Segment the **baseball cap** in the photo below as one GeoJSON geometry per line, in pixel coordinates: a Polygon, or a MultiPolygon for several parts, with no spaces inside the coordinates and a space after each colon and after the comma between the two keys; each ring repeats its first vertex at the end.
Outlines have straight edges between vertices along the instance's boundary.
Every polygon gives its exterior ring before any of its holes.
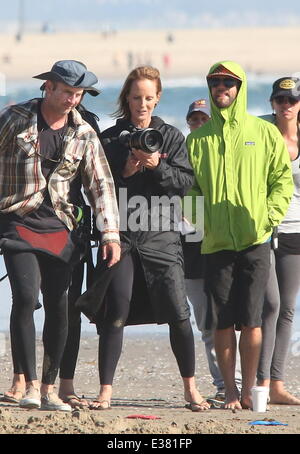
{"type": "Polygon", "coordinates": [[[234,78],[240,81],[242,81],[242,79],[236,75],[231,71],[223,66],[224,65],[220,65],[215,68],[213,72],[208,74],[207,77],[207,79],[213,77],[218,77],[222,76],[225,77],[229,77],[234,78]]]}
{"type": "Polygon", "coordinates": [[[285,96],[293,98],[297,100],[298,102],[300,99],[300,79],[295,77],[291,77],[287,76],[288,77],[283,77],[275,81],[272,87],[272,93],[270,98],[270,102],[274,97],[281,96],[285,96]]]}
{"type": "Polygon", "coordinates": [[[186,120],[188,120],[190,116],[193,112],[200,111],[210,116],[210,107],[208,102],[207,99],[202,98],[195,101],[191,104],[190,105],[186,116],[186,120]]]}

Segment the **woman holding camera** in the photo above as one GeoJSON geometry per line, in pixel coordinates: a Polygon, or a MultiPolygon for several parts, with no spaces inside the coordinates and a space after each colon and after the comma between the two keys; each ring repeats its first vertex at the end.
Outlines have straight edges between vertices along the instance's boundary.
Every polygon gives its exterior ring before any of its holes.
{"type": "MultiPolygon", "coordinates": [[[[177,215],[181,209],[179,202],[193,183],[193,173],[188,160],[184,137],[179,130],[152,114],[159,101],[162,89],[159,70],[148,66],[135,68],[128,76],[119,95],[116,125],[101,133],[105,150],[113,175],[118,195],[121,225],[122,258],[111,279],[97,324],[100,336],[99,355],[100,392],[97,400],[90,405],[94,409],[106,409],[110,407],[113,378],[121,352],[124,326],[130,324],[157,323],[169,323],[171,346],[177,361],[184,387],[184,398],[188,403],[187,407],[193,411],[202,411],[210,407],[203,399],[196,388],[194,376],[195,364],[194,338],[189,318],[190,314],[185,292],[182,253],[179,233],[176,229],[176,208],[170,208],[170,198],[177,196],[177,215]],[[141,149],[131,148],[132,144],[119,139],[120,134],[128,130],[134,143],[143,145],[139,133],[132,135],[139,128],[153,128],[162,134],[163,144],[158,151],[152,152],[145,146],[141,149]],[[164,206],[154,205],[159,197],[164,206]]],[[[151,149],[155,148],[156,137],[150,133],[148,140],[151,149]]]]}

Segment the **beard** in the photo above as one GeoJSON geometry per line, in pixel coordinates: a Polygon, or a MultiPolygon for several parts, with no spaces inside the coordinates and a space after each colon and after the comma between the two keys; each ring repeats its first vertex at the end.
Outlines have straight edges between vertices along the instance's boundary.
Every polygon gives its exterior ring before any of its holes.
{"type": "Polygon", "coordinates": [[[226,108],[230,106],[234,101],[237,98],[234,96],[226,95],[220,96],[222,95],[216,95],[213,99],[213,100],[215,104],[218,108],[226,108]]]}

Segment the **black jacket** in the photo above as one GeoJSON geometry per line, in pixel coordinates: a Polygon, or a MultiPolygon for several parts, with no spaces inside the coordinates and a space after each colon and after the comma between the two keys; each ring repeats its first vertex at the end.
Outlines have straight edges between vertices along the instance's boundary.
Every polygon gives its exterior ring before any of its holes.
{"type": "MultiPolygon", "coordinates": [[[[102,141],[115,182],[121,219],[121,230],[120,235],[122,247],[122,254],[133,253],[137,264],[136,268],[133,295],[129,318],[126,324],[136,324],[154,322],[161,323],[186,319],[190,315],[185,293],[182,251],[179,232],[174,227],[176,223],[176,216],[173,210],[167,212],[161,209],[153,209],[153,196],[161,197],[165,196],[164,204],[167,208],[170,198],[177,196],[177,202],[184,196],[193,183],[193,171],[188,160],[184,137],[180,131],[174,127],[165,123],[158,117],[153,117],[150,126],[160,131],[164,138],[164,143],[160,151],[160,164],[153,170],[145,169],[128,178],[122,178],[122,172],[130,150],[115,140],[123,130],[132,131],[134,127],[131,123],[123,119],[117,120],[116,125],[102,132],[102,141]],[[136,196],[142,196],[146,204],[131,208],[126,205],[124,195],[120,192],[127,189],[127,199],[136,196]],[[136,230],[132,228],[131,220],[137,220],[137,224],[142,218],[145,222],[144,226],[136,230]]],[[[101,305],[109,279],[107,274],[104,279],[104,274],[89,292],[81,297],[79,304],[84,312],[84,305],[94,305],[93,311],[98,310],[101,305]]],[[[177,208],[177,220],[181,221],[180,204],[177,208]]]]}
{"type": "Polygon", "coordinates": [[[166,195],[170,197],[176,195],[183,197],[191,186],[193,182],[193,171],[189,163],[185,143],[185,139],[181,132],[174,127],[163,122],[161,118],[153,116],[149,127],[159,130],[164,138],[164,143],[160,151],[161,157],[160,162],[157,168],[153,170],[145,169],[145,172],[139,172],[130,178],[124,179],[120,176],[124,167],[130,150],[111,138],[117,138],[121,132],[125,130],[130,131],[134,130],[134,126],[129,121],[122,119],[117,120],[116,125],[106,130],[102,134],[102,138],[106,155],[115,179],[116,187],[127,187],[129,192],[127,196],[138,194],[147,197],[155,195],[166,195]]]}

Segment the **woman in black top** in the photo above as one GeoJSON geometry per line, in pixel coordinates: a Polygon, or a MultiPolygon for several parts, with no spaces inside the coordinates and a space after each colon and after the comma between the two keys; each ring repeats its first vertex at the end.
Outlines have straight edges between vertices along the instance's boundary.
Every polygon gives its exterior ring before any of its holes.
{"type": "Polygon", "coordinates": [[[100,336],[99,349],[100,391],[98,398],[91,406],[95,409],[105,409],[110,407],[113,377],[121,353],[124,325],[129,324],[156,323],[169,323],[171,347],[175,355],[184,384],[184,396],[189,408],[194,411],[206,410],[209,406],[196,389],[194,375],[195,363],[194,340],[190,320],[190,314],[185,291],[182,252],[179,233],[176,227],[176,213],[179,222],[181,213],[180,201],[193,183],[193,172],[188,161],[184,137],[181,132],[158,117],[152,117],[153,110],[159,101],[162,90],[159,71],[151,67],[145,66],[134,69],[127,78],[120,94],[116,125],[103,132],[102,139],[115,182],[119,203],[121,223],[122,260],[113,273],[97,323],[100,336]],[[163,144],[158,151],[151,153],[125,145],[118,138],[121,132],[126,131],[132,132],[137,128],[154,128],[163,135],[163,144]]]}

